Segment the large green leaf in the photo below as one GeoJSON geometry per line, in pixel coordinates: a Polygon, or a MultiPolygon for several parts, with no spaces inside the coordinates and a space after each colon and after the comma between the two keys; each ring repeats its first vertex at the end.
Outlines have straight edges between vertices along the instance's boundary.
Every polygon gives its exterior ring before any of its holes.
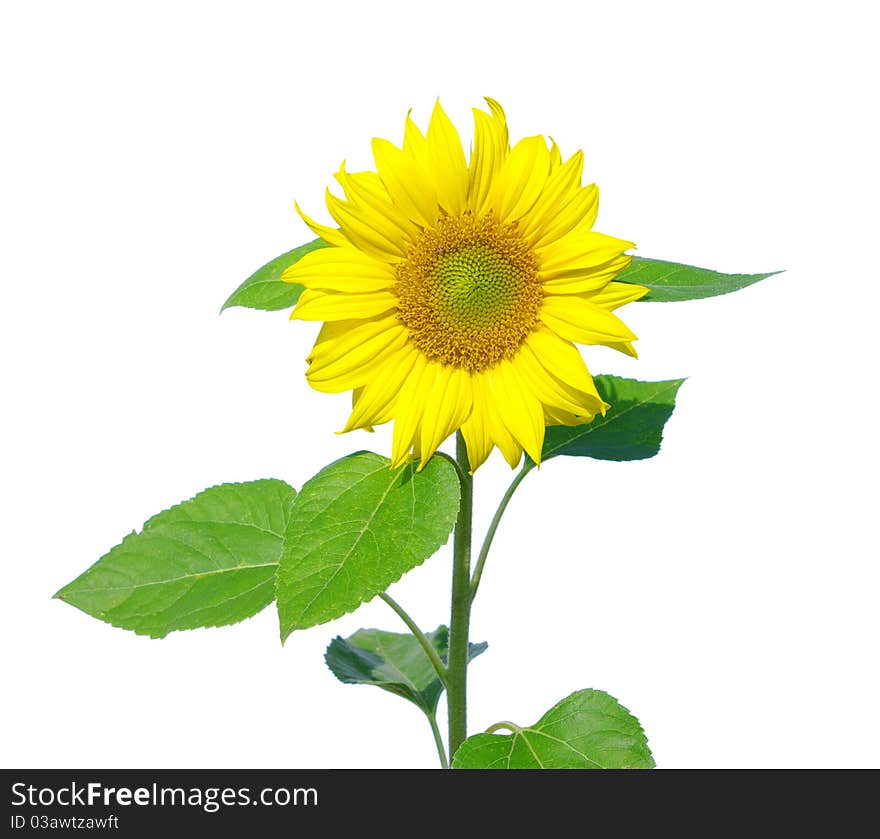
{"type": "Polygon", "coordinates": [[[614,278],[618,281],[644,285],[651,291],[641,301],[674,302],[716,296],[734,292],[781,272],[777,271],[758,274],[726,274],[711,270],[688,265],[634,256],[632,263],[614,278]]]}
{"type": "Polygon", "coordinates": [[[498,725],[513,730],[507,735],[483,733],[468,738],[458,749],[453,760],[454,769],[650,769],[655,765],[644,733],[637,719],[615,699],[606,693],[595,690],[582,690],[572,694],[553,707],[533,726],[521,727],[506,723],[498,725]]]}
{"type": "MultiPolygon", "coordinates": [[[[432,664],[418,640],[412,634],[399,634],[373,629],[362,629],[345,639],[337,637],[330,642],[325,657],[327,666],[339,680],[345,683],[374,685],[409,700],[430,716],[436,712],[438,702],[444,688],[432,664]]],[[[448,627],[440,626],[436,631],[425,634],[445,665],[448,654],[448,627]]],[[[469,661],[487,650],[487,643],[469,644],[469,661]]]]}
{"type": "Polygon", "coordinates": [[[559,455],[584,456],[605,460],[622,461],[649,458],[657,454],[660,448],[663,429],[674,408],[676,394],[684,379],[655,382],[644,382],[607,375],[594,377],[599,394],[611,405],[604,417],[598,415],[591,423],[578,426],[551,426],[546,429],[542,455],[543,461],[559,455]]]}
{"type": "Polygon", "coordinates": [[[268,479],[245,483],[231,483],[212,487],[148,520],[140,533],[132,533],[55,596],[112,625],[160,638],[175,630],[232,624],[255,614],[274,600],[274,579],[295,490],[280,480],[268,479]]]}
{"type": "Polygon", "coordinates": [[[285,539],[277,577],[277,599],[282,641],[294,630],[320,624],[343,615],[383,591],[407,571],[422,563],[446,542],[454,524],[459,506],[459,484],[455,468],[443,458],[434,457],[420,473],[412,463],[392,471],[389,460],[371,452],[358,452],[330,464],[305,484],[297,498],[285,539]]]}
{"type": "Polygon", "coordinates": [[[303,289],[302,285],[281,281],[281,273],[311,251],[328,246],[321,238],[309,242],[279,256],[260,268],[240,285],[228,298],[221,309],[238,306],[273,311],[292,307],[297,301],[303,289]]]}

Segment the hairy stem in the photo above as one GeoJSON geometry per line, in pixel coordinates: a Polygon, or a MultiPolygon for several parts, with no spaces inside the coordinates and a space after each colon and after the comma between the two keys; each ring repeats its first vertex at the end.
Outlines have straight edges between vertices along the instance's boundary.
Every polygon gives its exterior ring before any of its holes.
{"type": "Polygon", "coordinates": [[[429,714],[427,716],[434,739],[442,769],[448,769],[449,765],[443,741],[441,736],[435,714],[429,714]]]}
{"type": "Polygon", "coordinates": [[[420,644],[427,655],[444,686],[447,682],[447,670],[431,642],[405,610],[387,593],[382,593],[378,596],[387,603],[400,617],[420,644]]]}
{"type": "Polygon", "coordinates": [[[472,601],[475,596],[481,579],[488,554],[501,519],[516,489],[535,465],[531,460],[526,459],[521,469],[513,479],[501,500],[488,529],[477,560],[470,586],[470,595],[472,601]]]}
{"type": "Polygon", "coordinates": [[[465,442],[460,432],[456,436],[456,455],[461,486],[461,501],[455,528],[452,580],[452,594],[447,675],[448,732],[448,743],[450,764],[455,752],[467,736],[467,677],[471,596],[470,565],[473,498],[473,479],[471,475],[465,442]]]}

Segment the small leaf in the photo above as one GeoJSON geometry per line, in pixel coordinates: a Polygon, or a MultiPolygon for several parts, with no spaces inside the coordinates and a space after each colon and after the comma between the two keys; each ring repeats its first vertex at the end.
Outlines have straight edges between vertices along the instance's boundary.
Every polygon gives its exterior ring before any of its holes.
{"type": "Polygon", "coordinates": [[[645,735],[637,719],[611,696],[599,690],[582,690],[572,694],[549,710],[536,724],[526,727],[498,724],[513,729],[513,734],[505,735],[483,733],[468,738],[457,750],[453,760],[454,769],[649,769],[655,766],[645,735]]]}
{"type": "MultiPolygon", "coordinates": [[[[399,634],[372,629],[361,629],[345,640],[338,636],[330,642],[325,657],[327,666],[339,680],[345,683],[374,685],[411,701],[428,715],[433,715],[444,688],[426,653],[416,638],[410,634],[399,634]]],[[[445,665],[448,655],[448,629],[441,625],[436,631],[426,634],[445,665]]],[[[471,643],[469,647],[469,661],[475,658],[487,649],[487,643],[471,643]]]]}
{"type": "Polygon", "coordinates": [[[454,467],[444,459],[435,456],[420,473],[412,463],[392,471],[389,460],[371,452],[358,452],[331,463],[304,485],[297,499],[286,535],[277,577],[277,597],[282,641],[293,631],[323,623],[343,615],[378,594],[437,551],[446,542],[454,524],[459,506],[459,483],[454,467]]]}
{"type": "Polygon", "coordinates": [[[596,459],[618,461],[635,460],[653,457],[659,452],[664,426],[674,410],[676,394],[684,379],[653,382],[644,382],[607,375],[594,377],[597,389],[604,400],[611,405],[604,417],[598,415],[591,423],[578,426],[551,426],[546,429],[542,455],[543,461],[559,455],[592,457],[596,459]]]}
{"type": "Polygon", "coordinates": [[[274,578],[295,490],[282,481],[270,479],[244,483],[230,483],[212,487],[148,520],[140,533],[132,533],[55,596],[112,625],[159,638],[175,630],[232,624],[255,614],[274,600],[274,578]]]}
{"type": "Polygon", "coordinates": [[[758,274],[727,274],[687,265],[635,256],[628,267],[615,277],[616,281],[642,285],[649,288],[650,292],[641,298],[641,302],[674,302],[718,296],[739,290],[781,272],[777,271],[758,274]]]}
{"type": "Polygon", "coordinates": [[[296,303],[303,289],[302,285],[281,281],[281,273],[295,263],[309,252],[327,246],[325,242],[319,238],[302,245],[274,259],[259,269],[241,284],[230,296],[221,308],[221,312],[229,307],[238,306],[271,311],[289,308],[296,303]]]}

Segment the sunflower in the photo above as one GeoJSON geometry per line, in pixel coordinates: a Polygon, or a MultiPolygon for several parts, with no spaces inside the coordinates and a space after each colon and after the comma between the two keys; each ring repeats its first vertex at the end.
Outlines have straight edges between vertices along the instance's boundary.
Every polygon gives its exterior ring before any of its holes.
{"type": "Polygon", "coordinates": [[[336,176],[345,199],[327,192],[326,204],[338,228],[325,227],[300,212],[308,226],[329,245],[311,252],[285,271],[282,279],[305,286],[291,318],[324,322],[308,361],[307,381],[319,392],[352,391],[353,410],[343,431],[393,422],[392,462],[395,466],[414,456],[424,465],[450,433],[462,431],[472,472],[482,464],[496,445],[513,468],[524,451],[539,464],[546,424],[585,424],[607,409],[575,344],[610,346],[634,357],[633,334],[612,310],[647,293],[645,287],[613,281],[629,263],[633,243],[592,230],[598,207],[598,188],[582,185],[583,154],[579,151],[564,162],[556,143],[539,136],[526,137],[510,148],[505,115],[499,103],[487,98],[489,112],[474,108],[475,126],[472,154],[467,162],[457,130],[437,102],[425,135],[407,115],[402,149],[383,139],[372,140],[376,171],[347,173],[344,162],[336,176]]]}

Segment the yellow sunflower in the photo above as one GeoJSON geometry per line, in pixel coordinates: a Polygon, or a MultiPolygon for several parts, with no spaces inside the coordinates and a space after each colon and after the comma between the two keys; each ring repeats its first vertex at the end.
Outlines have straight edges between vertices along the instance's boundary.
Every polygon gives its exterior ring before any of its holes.
{"type": "Polygon", "coordinates": [[[526,137],[510,148],[505,115],[499,103],[487,98],[489,112],[474,109],[475,134],[468,162],[456,128],[437,102],[425,135],[407,116],[402,149],[381,138],[372,141],[376,172],[346,173],[344,163],[336,177],[346,197],[342,200],[327,190],[326,204],[339,229],[303,219],[330,247],[312,251],[284,272],[283,279],[305,287],[291,318],[324,323],[310,356],[307,380],[321,392],[353,391],[353,409],[344,431],[394,422],[392,460],[395,466],[414,456],[425,464],[439,445],[458,429],[464,436],[472,471],[482,464],[496,445],[513,468],[525,452],[539,463],[546,424],[581,425],[609,407],[601,398],[575,344],[610,346],[634,357],[633,334],[612,310],[647,293],[645,287],[613,281],[631,259],[623,254],[634,244],[592,230],[599,202],[596,185],[582,186],[583,153],[579,151],[564,162],[557,145],[541,136],[526,137]]]}

